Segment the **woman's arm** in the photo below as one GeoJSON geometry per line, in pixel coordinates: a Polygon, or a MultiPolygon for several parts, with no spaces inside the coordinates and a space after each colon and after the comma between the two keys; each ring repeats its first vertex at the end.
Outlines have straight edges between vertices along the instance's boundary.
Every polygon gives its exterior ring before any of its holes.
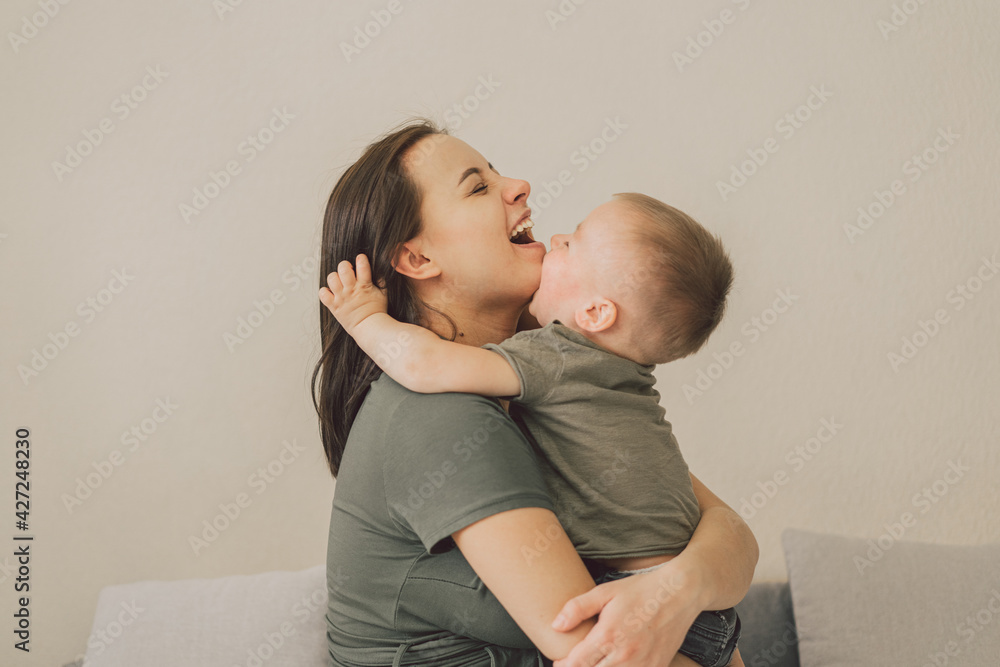
{"type": "Polygon", "coordinates": [[[741,516],[691,474],[691,480],[699,505],[702,517],[687,547],[675,560],[683,558],[690,562],[692,569],[700,569],[703,574],[698,579],[703,582],[701,586],[703,610],[723,609],[731,607],[741,601],[749,589],[759,556],[759,548],[755,537],[741,516]]]}
{"type": "Polygon", "coordinates": [[[555,667],[590,667],[600,655],[606,656],[601,667],[669,665],[695,618],[702,610],[728,608],[741,600],[749,588],[759,553],[755,538],[742,518],[691,474],[692,483],[702,514],[699,524],[683,552],[654,571],[603,584],[566,602],[559,614],[565,618],[563,623],[553,625],[559,629],[576,631],[580,622],[600,613],[598,622],[583,641],[579,642],[565,659],[555,663],[555,667]]]}
{"type": "Polygon", "coordinates": [[[426,328],[398,321],[387,314],[387,296],[372,283],[370,266],[365,255],[361,254],[357,256],[357,276],[347,259],[338,264],[338,271],[328,276],[329,290],[320,290],[320,298],[345,330],[377,365],[397,382],[412,391],[423,393],[464,392],[492,396],[516,396],[522,391],[517,374],[502,356],[489,350],[444,340],[426,328]]]}
{"type": "Polygon", "coordinates": [[[493,514],[455,532],[452,537],[461,552],[483,582],[527,636],[546,657],[555,660],[567,656],[595,624],[595,620],[583,619],[571,631],[560,632],[552,628],[552,621],[568,599],[594,589],[594,582],[554,513],[546,508],[526,507],[493,514]]]}

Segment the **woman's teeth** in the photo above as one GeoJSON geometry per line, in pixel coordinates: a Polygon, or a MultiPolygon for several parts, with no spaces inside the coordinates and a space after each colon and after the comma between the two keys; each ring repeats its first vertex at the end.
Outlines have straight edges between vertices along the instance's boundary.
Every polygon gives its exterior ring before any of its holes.
{"type": "Polygon", "coordinates": [[[516,236],[524,231],[533,227],[533,221],[529,218],[522,223],[518,224],[510,235],[510,239],[513,240],[516,236]]]}

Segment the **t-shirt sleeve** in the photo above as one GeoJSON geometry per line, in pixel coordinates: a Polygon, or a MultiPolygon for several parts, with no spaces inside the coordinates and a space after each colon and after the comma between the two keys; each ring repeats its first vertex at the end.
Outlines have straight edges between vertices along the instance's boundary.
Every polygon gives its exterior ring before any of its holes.
{"type": "Polygon", "coordinates": [[[558,337],[554,335],[550,327],[519,332],[499,344],[489,343],[481,347],[498,353],[505,358],[517,374],[521,387],[521,393],[510,400],[526,405],[540,404],[548,398],[560,380],[566,359],[558,337]]]}
{"type": "Polygon", "coordinates": [[[431,555],[454,549],[453,533],[483,518],[508,510],[525,507],[541,507],[554,510],[538,461],[529,443],[505,411],[492,399],[464,393],[421,394],[413,393],[400,402],[388,419],[386,438],[390,450],[384,460],[383,473],[389,515],[398,526],[415,534],[431,555]]]}

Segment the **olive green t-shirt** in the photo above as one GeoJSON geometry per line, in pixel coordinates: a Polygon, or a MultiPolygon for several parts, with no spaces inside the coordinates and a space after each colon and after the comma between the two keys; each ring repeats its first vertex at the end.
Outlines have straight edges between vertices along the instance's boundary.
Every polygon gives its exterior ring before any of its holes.
{"type": "Polygon", "coordinates": [[[327,581],[328,590],[327,639],[333,664],[346,666],[391,664],[452,666],[505,665],[516,667],[549,664],[478,577],[450,537],[452,533],[490,515],[524,506],[554,509],[533,448],[496,399],[461,393],[423,394],[411,392],[383,373],[372,385],[351,428],[335,487],[328,542],[327,581]]]}
{"type": "Polygon", "coordinates": [[[512,365],[521,383],[521,394],[511,397],[510,414],[527,432],[542,461],[542,469],[560,521],[581,557],[597,559],[679,554],[687,544],[701,517],[687,466],[654,387],[653,365],[642,365],[612,353],[557,320],[541,329],[522,331],[499,344],[482,346],[500,354],[512,365]]]}

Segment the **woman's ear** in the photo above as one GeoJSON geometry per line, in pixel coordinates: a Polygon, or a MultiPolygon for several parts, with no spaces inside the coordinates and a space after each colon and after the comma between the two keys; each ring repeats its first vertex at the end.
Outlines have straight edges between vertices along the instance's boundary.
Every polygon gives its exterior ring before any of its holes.
{"type": "Polygon", "coordinates": [[[613,325],[617,317],[617,304],[603,297],[598,298],[575,312],[575,322],[583,330],[594,333],[606,330],[613,325]]]}
{"type": "Polygon", "coordinates": [[[399,244],[392,261],[392,265],[396,272],[417,280],[425,279],[438,276],[441,272],[440,267],[431,259],[422,254],[422,249],[418,237],[399,244]]]}

